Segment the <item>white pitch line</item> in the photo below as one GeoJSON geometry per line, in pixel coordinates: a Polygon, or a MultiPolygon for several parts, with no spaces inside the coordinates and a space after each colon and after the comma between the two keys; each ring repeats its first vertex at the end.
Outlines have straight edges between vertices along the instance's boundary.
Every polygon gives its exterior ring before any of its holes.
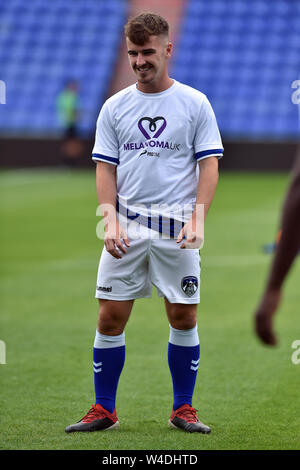
{"type": "Polygon", "coordinates": [[[203,266],[224,267],[242,267],[255,266],[262,265],[270,263],[271,259],[270,255],[266,254],[260,255],[224,255],[214,256],[214,255],[202,257],[203,266]]]}
{"type": "MultiPolygon", "coordinates": [[[[236,255],[202,256],[202,266],[205,267],[243,267],[263,265],[270,263],[272,257],[266,253],[261,255],[236,255]]],[[[76,269],[86,269],[94,266],[98,266],[98,260],[96,256],[93,260],[92,258],[65,259],[49,261],[41,265],[45,269],[53,270],[76,269]]]]}
{"type": "Polygon", "coordinates": [[[42,269],[52,270],[77,269],[86,269],[94,266],[98,267],[98,261],[99,261],[96,256],[95,259],[84,258],[74,259],[70,259],[54,260],[46,262],[42,264],[42,269]]]}
{"type": "Polygon", "coordinates": [[[36,184],[40,184],[46,182],[55,182],[57,178],[64,177],[65,179],[66,173],[54,172],[49,169],[49,173],[42,173],[37,170],[30,172],[19,170],[14,170],[16,171],[11,171],[7,174],[3,173],[0,173],[0,187],[10,187],[23,185],[36,184]]]}

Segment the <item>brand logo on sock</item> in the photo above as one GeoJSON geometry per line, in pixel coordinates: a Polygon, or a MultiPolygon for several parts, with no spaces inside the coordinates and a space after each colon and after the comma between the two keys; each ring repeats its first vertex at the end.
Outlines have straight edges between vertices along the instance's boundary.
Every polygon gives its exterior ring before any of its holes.
{"type": "Polygon", "coordinates": [[[198,281],[197,277],[193,276],[187,276],[183,278],[181,282],[181,287],[184,293],[189,297],[193,296],[196,292],[198,288],[198,281]]]}
{"type": "Polygon", "coordinates": [[[95,373],[101,372],[102,371],[102,367],[99,366],[102,366],[102,362],[98,362],[98,363],[93,362],[93,366],[94,366],[93,368],[95,373]]]}
{"type": "Polygon", "coordinates": [[[199,364],[199,358],[197,361],[193,360],[192,359],[190,369],[195,371],[198,370],[199,364]]]}

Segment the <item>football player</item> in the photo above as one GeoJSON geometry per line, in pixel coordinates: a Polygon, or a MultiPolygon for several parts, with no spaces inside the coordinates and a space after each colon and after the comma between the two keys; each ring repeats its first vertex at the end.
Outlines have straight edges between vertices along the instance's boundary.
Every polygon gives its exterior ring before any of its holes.
{"type": "Polygon", "coordinates": [[[218,160],[223,154],[223,147],[215,116],[207,97],[199,91],[177,81],[169,76],[168,63],[172,53],[168,23],[158,15],[147,13],[130,19],[124,28],[130,65],[136,77],[136,83],[120,91],[105,102],[99,114],[92,158],[97,163],[96,178],[98,199],[105,219],[105,243],[99,264],[96,295],[99,300],[100,309],[93,351],[96,402],[80,422],[66,427],[66,432],[115,429],[119,425],[115,404],[118,383],[125,359],[125,327],[136,298],[151,297],[153,285],[164,300],[170,331],[168,350],[168,360],[173,386],[173,404],[169,421],[169,426],[189,432],[209,433],[211,428],[201,422],[192,403],[192,399],[199,365],[200,349],[197,325],[197,306],[200,300],[200,261],[199,248],[203,240],[202,226],[214,196],[218,180],[218,160]]]}

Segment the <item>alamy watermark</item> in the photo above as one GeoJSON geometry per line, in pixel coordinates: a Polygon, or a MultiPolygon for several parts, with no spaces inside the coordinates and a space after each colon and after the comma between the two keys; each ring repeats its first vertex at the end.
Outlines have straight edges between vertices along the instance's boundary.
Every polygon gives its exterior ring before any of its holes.
{"type": "Polygon", "coordinates": [[[300,340],[296,340],[292,342],[291,348],[296,350],[292,353],[291,360],[294,365],[299,365],[300,363],[300,340]]]}
{"type": "Polygon", "coordinates": [[[6,104],[6,83],[2,80],[0,80],[0,104],[6,104]]]}
{"type": "Polygon", "coordinates": [[[0,364],[6,364],[6,345],[4,341],[0,340],[0,364]]]}
{"type": "Polygon", "coordinates": [[[295,89],[296,90],[292,93],[291,98],[293,104],[300,105],[300,79],[296,80],[295,79],[292,83],[291,88],[295,89]]]}
{"type": "Polygon", "coordinates": [[[181,239],[185,240],[185,248],[202,248],[204,243],[204,204],[186,204],[182,206],[178,204],[169,205],[167,204],[153,204],[148,207],[141,204],[137,204],[129,209],[126,203],[118,201],[117,208],[110,204],[102,204],[97,207],[96,216],[102,217],[96,228],[96,234],[98,238],[103,240],[112,239],[124,239],[124,234],[128,235],[128,239],[155,239],[159,238],[170,239],[181,239]]]}

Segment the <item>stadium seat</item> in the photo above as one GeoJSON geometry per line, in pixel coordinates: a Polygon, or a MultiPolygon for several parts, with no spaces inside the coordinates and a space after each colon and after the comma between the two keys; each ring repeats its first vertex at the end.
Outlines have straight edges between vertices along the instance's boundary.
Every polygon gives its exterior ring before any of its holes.
{"type": "Polygon", "coordinates": [[[300,78],[300,2],[281,0],[255,0],[248,2],[241,0],[211,0],[207,2],[203,0],[189,0],[186,4],[186,10],[178,40],[175,57],[172,63],[172,76],[204,92],[209,98],[214,108],[222,135],[229,139],[247,138],[252,139],[278,139],[299,138],[300,125],[297,107],[291,102],[291,85],[293,81],[300,78]]]}
{"type": "Polygon", "coordinates": [[[78,81],[80,105],[84,111],[84,117],[79,124],[81,135],[90,135],[94,132],[95,118],[107,95],[111,78],[114,72],[114,66],[123,27],[127,15],[126,4],[123,0],[111,0],[107,2],[95,0],[57,0],[53,1],[35,0],[31,2],[20,0],[11,0],[0,4],[0,54],[1,74],[0,79],[5,81],[7,90],[7,98],[5,107],[0,108],[0,134],[5,135],[29,135],[34,136],[51,134],[60,136],[61,128],[56,113],[56,97],[68,79],[78,81]]]}

